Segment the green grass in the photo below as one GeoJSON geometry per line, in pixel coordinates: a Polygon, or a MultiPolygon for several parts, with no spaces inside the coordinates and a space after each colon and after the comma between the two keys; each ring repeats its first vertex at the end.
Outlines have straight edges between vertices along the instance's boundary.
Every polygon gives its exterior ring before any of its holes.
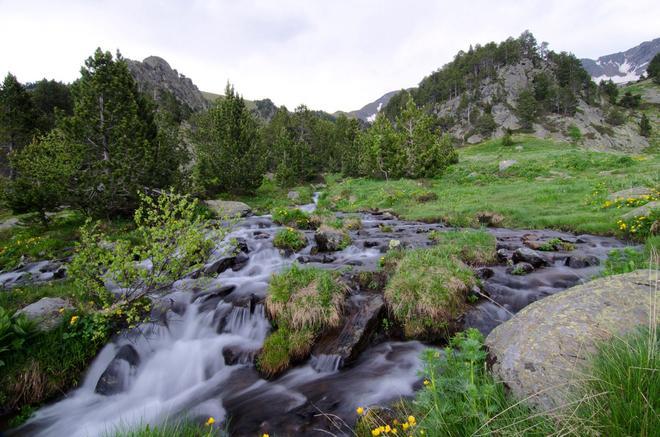
{"type": "Polygon", "coordinates": [[[12,313],[20,309],[45,297],[60,297],[74,302],[79,298],[79,294],[75,293],[72,283],[68,280],[54,281],[42,284],[28,284],[18,287],[12,288],[10,292],[0,292],[0,307],[12,313]]]}
{"type": "Polygon", "coordinates": [[[445,252],[449,254],[454,254],[462,261],[473,266],[480,266],[493,264],[497,262],[496,247],[496,240],[494,236],[488,232],[483,230],[466,230],[462,231],[433,231],[429,233],[429,237],[439,247],[445,252]]]}
{"type": "Polygon", "coordinates": [[[217,421],[213,426],[200,424],[190,420],[185,420],[174,423],[168,423],[160,425],[142,425],[138,427],[126,429],[122,427],[113,432],[105,434],[105,437],[201,437],[221,436],[228,435],[225,430],[218,429],[217,421]]]}
{"type": "Polygon", "coordinates": [[[439,178],[428,180],[392,180],[346,179],[342,181],[337,176],[327,177],[328,191],[324,199],[327,206],[350,212],[379,208],[392,210],[404,219],[431,221],[443,220],[455,226],[478,226],[477,214],[485,211],[497,213],[505,218],[501,226],[540,229],[549,228],[574,232],[613,235],[618,232],[616,225],[617,218],[631,208],[601,208],[609,193],[636,186],[659,187],[660,154],[653,154],[634,157],[611,153],[586,151],[565,143],[522,136],[516,138],[516,145],[524,148],[502,147],[499,140],[459,149],[460,161],[439,178]],[[517,163],[500,174],[497,163],[510,159],[517,159],[517,163]],[[419,203],[419,196],[430,192],[435,193],[439,199],[419,203]]]}
{"type": "Polygon", "coordinates": [[[338,282],[337,273],[315,268],[301,268],[295,264],[291,267],[272,277],[269,286],[266,307],[277,328],[265,341],[258,359],[258,365],[261,372],[268,376],[273,376],[288,368],[292,362],[307,357],[313,345],[313,339],[326,328],[335,327],[339,323],[345,296],[345,287],[338,282]]]}
{"type": "Polygon", "coordinates": [[[585,428],[600,435],[617,436],[656,436],[660,429],[660,347],[657,328],[644,327],[633,333],[622,338],[616,338],[600,344],[588,370],[589,375],[577,414],[585,428]]]}
{"type": "Polygon", "coordinates": [[[632,272],[639,269],[653,268],[660,269],[660,236],[654,236],[648,238],[643,248],[640,250],[631,247],[612,250],[608,255],[602,275],[607,276],[632,272]]]}
{"type": "MultiPolygon", "coordinates": [[[[49,225],[45,227],[28,216],[21,216],[22,220],[21,224],[0,232],[0,270],[11,270],[15,268],[22,262],[29,262],[47,259],[58,259],[71,255],[74,247],[79,237],[79,229],[85,222],[85,217],[80,213],[69,211],[64,211],[53,216],[49,225]]],[[[133,232],[135,227],[132,220],[121,219],[112,221],[105,221],[101,223],[101,228],[108,234],[110,242],[120,237],[136,242],[138,236],[133,232]]]]}
{"type": "Polygon", "coordinates": [[[307,240],[304,234],[300,231],[290,228],[286,228],[278,231],[275,236],[273,241],[273,245],[278,248],[287,250],[291,250],[295,252],[303,248],[307,245],[307,240]]]}
{"type": "Polygon", "coordinates": [[[312,203],[313,188],[308,185],[289,188],[282,188],[276,185],[275,182],[265,178],[263,183],[256,191],[253,195],[238,196],[222,195],[219,197],[226,200],[236,200],[244,202],[250,206],[256,214],[266,214],[275,208],[286,208],[295,205],[300,205],[312,203]],[[296,201],[287,198],[289,191],[297,191],[300,195],[296,201]]]}

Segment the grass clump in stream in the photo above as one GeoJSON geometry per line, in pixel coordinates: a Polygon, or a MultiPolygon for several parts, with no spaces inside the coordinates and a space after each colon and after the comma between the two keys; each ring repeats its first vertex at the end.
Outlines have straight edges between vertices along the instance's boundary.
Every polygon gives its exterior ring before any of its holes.
{"type": "Polygon", "coordinates": [[[307,245],[307,240],[303,232],[296,230],[292,228],[286,228],[278,231],[275,236],[273,241],[273,245],[278,248],[286,250],[291,250],[295,252],[303,248],[307,245]]]}
{"type": "Polygon", "coordinates": [[[339,282],[337,273],[315,268],[301,268],[296,264],[279,274],[273,275],[270,283],[266,304],[267,311],[277,328],[265,341],[258,359],[258,367],[266,376],[273,376],[288,368],[292,361],[303,359],[308,356],[313,345],[314,338],[327,328],[335,327],[339,324],[345,298],[345,287],[339,282]]]}
{"type": "Polygon", "coordinates": [[[430,238],[437,243],[434,247],[407,251],[395,250],[388,253],[382,260],[382,266],[392,274],[383,294],[394,316],[402,325],[406,336],[411,337],[447,336],[456,320],[463,312],[466,307],[465,303],[469,292],[477,283],[474,273],[467,265],[486,265],[496,262],[496,248],[495,237],[483,230],[464,230],[458,231],[431,232],[430,238]]]}

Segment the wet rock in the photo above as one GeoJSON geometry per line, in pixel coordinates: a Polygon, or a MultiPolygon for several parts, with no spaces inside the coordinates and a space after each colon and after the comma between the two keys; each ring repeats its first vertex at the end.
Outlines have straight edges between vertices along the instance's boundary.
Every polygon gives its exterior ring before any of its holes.
{"type": "Polygon", "coordinates": [[[480,267],[475,270],[475,273],[477,277],[483,280],[493,277],[494,273],[493,269],[492,269],[488,267],[480,267]]]}
{"type": "Polygon", "coordinates": [[[244,217],[248,215],[252,212],[251,208],[245,203],[234,201],[212,200],[207,200],[205,202],[209,209],[216,215],[220,217],[244,217]]]}
{"type": "Polygon", "coordinates": [[[566,265],[572,268],[583,268],[592,266],[596,266],[600,264],[600,260],[596,257],[591,255],[577,254],[576,255],[572,255],[566,259],[565,264],[566,265]]]}
{"type": "Polygon", "coordinates": [[[206,266],[203,271],[204,275],[219,274],[234,266],[237,261],[237,256],[225,256],[221,258],[206,266]]]}
{"type": "Polygon", "coordinates": [[[326,226],[321,226],[315,233],[314,237],[318,246],[318,250],[322,252],[329,252],[341,250],[347,247],[350,243],[350,236],[344,231],[326,226]]]}
{"type": "Polygon", "coordinates": [[[493,363],[492,369],[497,378],[505,381],[515,396],[545,410],[567,404],[571,392],[584,377],[584,368],[597,343],[629,333],[639,326],[648,326],[650,322],[649,303],[658,298],[655,282],[648,271],[641,270],[631,273],[603,278],[560,292],[529,305],[508,321],[495,328],[485,340],[493,363]]]}
{"type": "Polygon", "coordinates": [[[95,388],[95,392],[107,396],[116,394],[125,390],[128,385],[130,377],[134,375],[140,362],[140,356],[132,345],[124,344],[119,350],[115,356],[101,376],[95,388]]]}
{"type": "Polygon", "coordinates": [[[231,268],[232,268],[233,271],[238,271],[242,269],[249,261],[249,257],[243,252],[239,252],[235,257],[235,261],[231,268]]]}
{"type": "Polygon", "coordinates": [[[296,201],[300,199],[300,193],[297,191],[289,191],[287,195],[287,197],[289,200],[296,201]]]}
{"type": "Polygon", "coordinates": [[[499,171],[502,172],[504,171],[513,165],[517,163],[517,161],[515,160],[504,160],[499,162],[499,171]]]}
{"type": "Polygon", "coordinates": [[[512,258],[515,263],[524,262],[531,264],[533,267],[537,268],[545,266],[548,266],[552,264],[551,260],[547,256],[529,248],[523,247],[515,250],[512,258]]]}
{"type": "Polygon", "coordinates": [[[613,201],[620,199],[626,199],[631,198],[636,199],[641,198],[644,196],[649,196],[654,194],[654,191],[652,189],[645,187],[633,187],[633,188],[622,190],[614,193],[608,196],[608,200],[613,201]]]}
{"type": "Polygon", "coordinates": [[[644,216],[648,217],[653,210],[660,210],[660,201],[653,201],[638,207],[621,216],[622,219],[626,221],[637,217],[644,216]]]}
{"type": "Polygon", "coordinates": [[[306,255],[302,255],[297,258],[297,261],[301,263],[313,263],[311,262],[320,263],[330,263],[335,262],[336,258],[332,256],[327,254],[321,255],[314,255],[310,256],[306,255]]]}
{"type": "Polygon", "coordinates": [[[496,251],[496,254],[498,258],[498,260],[502,262],[507,260],[509,257],[509,253],[506,249],[502,248],[501,248],[496,251]]]}
{"type": "Polygon", "coordinates": [[[74,308],[69,301],[61,298],[46,297],[17,311],[16,310],[16,315],[24,315],[29,319],[37,323],[38,329],[46,331],[52,329],[57,326],[61,319],[61,314],[60,310],[73,310],[74,308]]]}
{"type": "Polygon", "coordinates": [[[239,238],[235,238],[236,246],[236,250],[240,252],[247,253],[245,254],[249,253],[249,248],[246,240],[243,238],[237,237],[239,238]]]}
{"type": "Polygon", "coordinates": [[[232,345],[230,346],[226,346],[222,351],[223,356],[226,365],[247,364],[253,363],[256,356],[258,350],[246,349],[238,345],[232,345]]]}
{"type": "Polygon", "coordinates": [[[535,270],[532,264],[525,262],[519,262],[512,266],[509,266],[506,270],[508,274],[517,275],[524,275],[530,273],[535,270]]]}
{"type": "Polygon", "coordinates": [[[372,248],[377,246],[380,244],[376,241],[364,241],[363,244],[364,248],[372,248]]]}
{"type": "Polygon", "coordinates": [[[334,355],[339,356],[344,364],[353,360],[368,344],[370,335],[378,327],[379,317],[385,306],[384,300],[380,294],[365,293],[355,296],[349,300],[341,325],[338,329],[323,334],[314,348],[312,354],[316,356],[325,355],[334,355]]]}
{"type": "Polygon", "coordinates": [[[387,211],[384,211],[380,217],[381,220],[389,221],[390,220],[395,220],[396,218],[393,214],[387,211]]]}

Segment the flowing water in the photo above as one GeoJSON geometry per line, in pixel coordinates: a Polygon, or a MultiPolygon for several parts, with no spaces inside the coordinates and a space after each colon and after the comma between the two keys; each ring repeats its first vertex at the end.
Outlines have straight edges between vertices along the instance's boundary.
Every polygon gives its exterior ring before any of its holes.
{"type": "MultiPolygon", "coordinates": [[[[426,347],[417,341],[400,342],[384,341],[367,347],[356,360],[346,364],[338,354],[320,353],[271,382],[260,378],[253,365],[254,357],[271,329],[263,304],[270,276],[297,260],[328,268],[351,266],[355,269],[373,270],[392,239],[398,239],[406,248],[430,245],[427,234],[431,229],[442,230],[443,226],[401,221],[378,214],[364,214],[362,231],[352,232],[353,244],[346,249],[322,258],[312,254],[313,233],[307,232],[310,245],[298,254],[285,256],[272,246],[272,239],[278,228],[267,216],[247,218],[238,225],[231,236],[246,244],[249,256],[242,265],[223,271],[217,278],[185,279],[175,283],[171,293],[161,298],[154,312],[154,320],[119,336],[101,351],[89,369],[81,386],[56,403],[38,410],[31,420],[10,435],[83,437],[109,434],[118,429],[129,429],[137,425],[154,424],[184,416],[201,421],[213,416],[218,424],[230,417],[232,435],[254,435],[263,432],[280,435],[321,435],[320,428],[338,434],[350,434],[357,406],[383,404],[403,396],[410,396],[419,386],[420,352],[426,347]],[[384,232],[380,225],[384,223],[391,227],[384,232]]],[[[566,267],[565,257],[557,256],[553,265],[524,276],[507,275],[505,266],[493,267],[484,282],[492,300],[480,303],[466,316],[465,323],[487,332],[530,302],[589,278],[598,271],[599,267],[577,269],[566,267]]],[[[577,238],[568,234],[545,232],[543,236],[576,239],[576,250],[602,260],[610,249],[622,245],[614,239],[590,237],[577,238]]],[[[524,231],[494,230],[499,245],[507,251],[520,246],[524,231]]],[[[207,266],[213,266],[222,256],[219,251],[207,266]]],[[[360,299],[360,293],[352,291],[351,299],[360,299]]],[[[314,205],[303,207],[310,212],[314,205]]]]}

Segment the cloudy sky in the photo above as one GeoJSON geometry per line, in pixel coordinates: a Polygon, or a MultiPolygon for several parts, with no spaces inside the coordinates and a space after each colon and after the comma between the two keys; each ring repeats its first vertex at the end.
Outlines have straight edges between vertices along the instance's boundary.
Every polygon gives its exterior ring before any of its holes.
{"type": "Polygon", "coordinates": [[[152,55],[160,56],[206,91],[221,92],[229,79],[247,99],[268,98],[292,108],[301,103],[328,111],[357,109],[388,91],[416,85],[422,77],[449,61],[458,50],[468,48],[470,44],[498,41],[530,29],[540,41],[549,41],[551,49],[571,51],[579,57],[594,57],[624,50],[659,36],[660,1],[651,0],[626,0],[532,0],[464,1],[428,0],[118,0],[39,1],[22,0],[0,0],[0,75],[10,71],[24,82],[47,77],[70,82],[76,78],[83,60],[99,46],[112,51],[119,49],[126,58],[139,59],[152,55]]]}

